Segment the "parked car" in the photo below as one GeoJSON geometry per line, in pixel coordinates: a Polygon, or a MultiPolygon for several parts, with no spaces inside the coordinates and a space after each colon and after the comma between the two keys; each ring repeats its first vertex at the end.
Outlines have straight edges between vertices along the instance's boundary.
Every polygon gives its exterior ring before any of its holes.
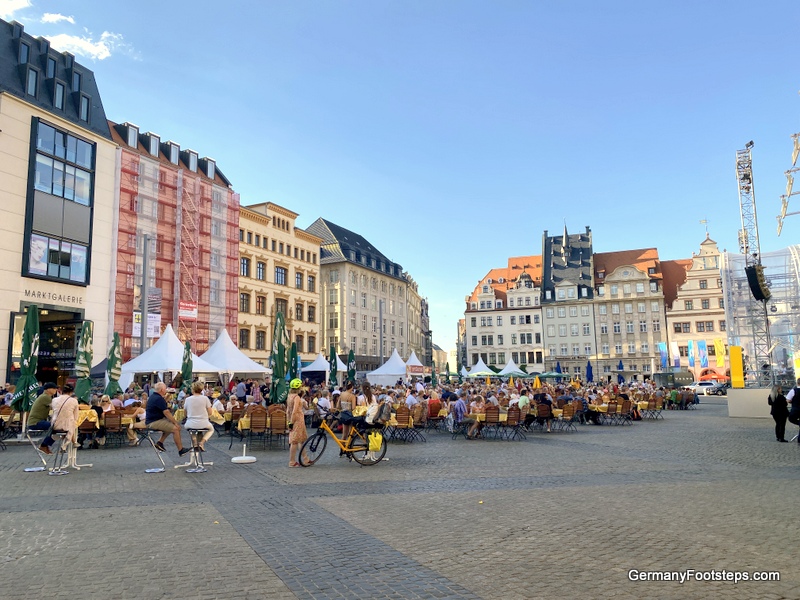
{"type": "Polygon", "coordinates": [[[697,381],[687,386],[690,389],[696,394],[711,395],[726,395],[726,385],[727,384],[711,380],[706,381],[697,381]]]}

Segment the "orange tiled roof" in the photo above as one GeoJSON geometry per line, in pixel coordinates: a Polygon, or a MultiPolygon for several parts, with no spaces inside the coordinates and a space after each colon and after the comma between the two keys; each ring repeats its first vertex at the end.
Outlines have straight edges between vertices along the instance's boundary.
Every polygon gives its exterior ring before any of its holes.
{"type": "Polygon", "coordinates": [[[627,250],[614,252],[598,253],[594,253],[594,261],[595,279],[598,279],[597,274],[603,272],[606,277],[619,267],[625,265],[629,265],[638,269],[647,274],[651,268],[655,270],[649,277],[653,279],[662,279],[662,274],[661,263],[658,256],[658,250],[655,248],[643,248],[645,249],[627,250]]]}
{"type": "Polygon", "coordinates": [[[528,256],[512,257],[508,259],[507,267],[491,269],[486,275],[480,279],[470,296],[467,302],[476,302],[479,293],[487,278],[493,279],[491,285],[495,293],[496,298],[505,301],[506,299],[506,290],[512,287],[518,278],[524,271],[531,277],[535,284],[540,284],[542,276],[542,258],[539,254],[535,256],[528,256]]]}

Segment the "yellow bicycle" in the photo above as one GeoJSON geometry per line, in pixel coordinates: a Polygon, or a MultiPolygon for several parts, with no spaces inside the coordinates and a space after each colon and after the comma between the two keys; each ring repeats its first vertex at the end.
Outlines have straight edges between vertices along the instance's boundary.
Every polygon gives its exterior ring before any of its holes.
{"type": "MultiPolygon", "coordinates": [[[[349,460],[354,460],[362,466],[370,466],[378,463],[384,458],[387,448],[386,440],[379,428],[361,429],[354,423],[350,428],[350,433],[346,439],[339,438],[331,428],[329,422],[335,420],[334,415],[328,415],[321,423],[316,433],[309,437],[302,446],[299,455],[300,466],[307,467],[316,463],[322,455],[326,449],[328,436],[332,437],[340,449],[342,454],[346,455],[349,460]],[[380,436],[380,448],[374,451],[370,450],[370,436],[376,433],[380,436]]],[[[377,442],[373,439],[373,445],[377,442]]]]}

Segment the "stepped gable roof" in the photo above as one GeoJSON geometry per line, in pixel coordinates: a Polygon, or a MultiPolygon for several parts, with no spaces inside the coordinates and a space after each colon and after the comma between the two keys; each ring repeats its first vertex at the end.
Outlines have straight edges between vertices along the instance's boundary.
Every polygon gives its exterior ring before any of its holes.
{"type": "Polygon", "coordinates": [[[600,253],[594,253],[594,263],[595,277],[599,273],[604,273],[606,278],[616,269],[621,266],[630,265],[649,275],[650,279],[662,279],[661,265],[656,248],[639,249],[600,253]],[[655,269],[654,273],[649,273],[649,269],[655,269]]]}
{"type": "Polygon", "coordinates": [[[663,290],[665,305],[670,308],[676,299],[679,288],[685,283],[688,271],[692,265],[692,259],[679,259],[673,260],[661,261],[661,267],[663,275],[663,290]]]}
{"type": "MultiPolygon", "coordinates": [[[[543,234],[542,281],[542,288],[546,290],[554,290],[557,285],[563,282],[570,282],[588,289],[586,298],[590,299],[594,296],[592,284],[593,276],[591,265],[592,261],[592,233],[590,227],[586,227],[585,233],[569,234],[565,226],[563,235],[549,236],[546,229],[543,234]]],[[[543,304],[555,301],[554,297],[549,300],[545,297],[541,300],[543,304]]]]}

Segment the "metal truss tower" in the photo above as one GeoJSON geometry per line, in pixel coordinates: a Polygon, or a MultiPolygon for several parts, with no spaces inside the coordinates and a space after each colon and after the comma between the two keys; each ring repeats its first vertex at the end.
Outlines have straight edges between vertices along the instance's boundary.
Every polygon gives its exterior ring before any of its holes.
{"type": "MultiPolygon", "coordinates": [[[[739,193],[740,211],[742,228],[739,232],[739,241],[740,251],[745,257],[745,267],[761,267],[761,257],[756,208],[753,179],[751,150],[754,144],[750,140],[743,149],[736,152],[736,173],[739,193]]],[[[745,349],[745,353],[752,351],[745,364],[746,385],[758,387],[768,387],[774,384],[767,310],[767,301],[759,302],[750,293],[747,314],[753,334],[753,348],[745,349]]]]}
{"type": "Polygon", "coordinates": [[[797,167],[798,156],[800,156],[800,133],[795,133],[792,137],[793,142],[792,163],[792,168],[786,171],[787,183],[786,194],[780,196],[782,204],[780,213],[777,218],[778,223],[777,230],[778,237],[782,231],[784,219],[788,216],[800,214],[800,211],[788,212],[788,206],[791,196],[800,194],[800,192],[793,192],[794,174],[800,171],[800,167],[797,167]]]}

